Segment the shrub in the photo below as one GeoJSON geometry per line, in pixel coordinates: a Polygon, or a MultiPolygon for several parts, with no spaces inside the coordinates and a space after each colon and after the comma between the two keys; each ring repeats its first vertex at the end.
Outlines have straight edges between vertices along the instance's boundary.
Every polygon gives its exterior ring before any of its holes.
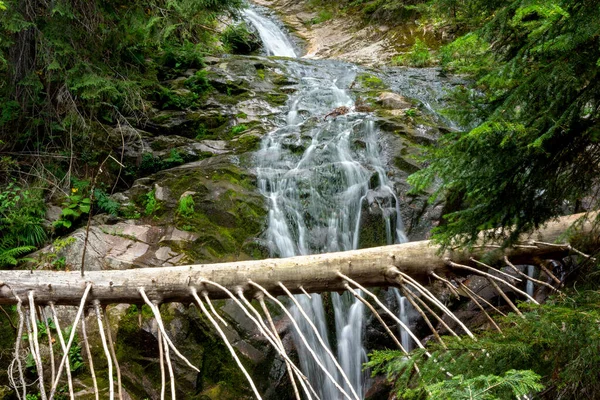
{"type": "Polygon", "coordinates": [[[221,39],[227,50],[232,53],[237,54],[249,54],[260,49],[261,45],[261,42],[257,35],[249,30],[247,25],[243,22],[238,24],[228,26],[222,34],[221,39]]]}

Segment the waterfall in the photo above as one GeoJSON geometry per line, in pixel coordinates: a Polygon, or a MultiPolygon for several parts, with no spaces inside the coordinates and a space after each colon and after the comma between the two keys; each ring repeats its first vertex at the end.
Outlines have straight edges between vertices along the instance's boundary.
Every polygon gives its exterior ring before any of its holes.
{"type": "Polygon", "coordinates": [[[258,32],[268,56],[298,57],[288,37],[273,21],[263,16],[253,9],[247,7],[243,12],[243,17],[255,27],[258,32]]]}
{"type": "MultiPolygon", "coordinates": [[[[398,307],[399,318],[406,326],[410,328],[410,313],[412,309],[410,302],[405,297],[401,295],[399,290],[396,288],[392,288],[398,307]]],[[[407,330],[406,330],[400,326],[398,327],[402,346],[408,351],[411,351],[413,347],[413,340],[407,330]]]]}
{"type": "MultiPolygon", "coordinates": [[[[366,207],[381,215],[381,223],[385,228],[388,244],[406,241],[398,200],[387,176],[381,154],[378,134],[370,115],[352,112],[333,118],[324,118],[332,109],[343,106],[352,109],[354,102],[346,90],[356,77],[356,68],[344,63],[329,61],[298,63],[289,61],[285,63],[286,69],[299,79],[296,92],[289,98],[287,116],[278,127],[263,138],[256,160],[259,190],[268,200],[269,211],[266,238],[273,256],[285,257],[356,249],[360,244],[361,223],[366,207]]],[[[362,364],[368,360],[362,344],[364,329],[364,305],[349,294],[332,293],[328,295],[296,296],[301,306],[310,317],[328,347],[335,348],[339,362],[357,394],[362,400],[367,387],[367,372],[362,370],[362,364]],[[334,312],[335,335],[330,334],[331,330],[324,307],[325,301],[331,301],[334,312]]],[[[269,53],[276,55],[293,55],[294,51],[285,36],[273,22],[251,10],[246,10],[245,15],[261,34],[269,53]]],[[[301,367],[322,399],[340,399],[340,393],[317,365],[300,340],[296,340],[301,367]]],[[[292,306],[292,312],[306,337],[331,375],[349,391],[330,357],[322,351],[314,333],[296,308],[292,306]]]]}
{"type": "MultiPolygon", "coordinates": [[[[527,280],[526,285],[526,293],[531,296],[533,297],[534,291],[534,285],[533,281],[529,280],[527,280]]],[[[531,278],[533,278],[533,277],[535,273],[535,266],[533,265],[528,265],[527,268],[527,276],[531,278]]]]}

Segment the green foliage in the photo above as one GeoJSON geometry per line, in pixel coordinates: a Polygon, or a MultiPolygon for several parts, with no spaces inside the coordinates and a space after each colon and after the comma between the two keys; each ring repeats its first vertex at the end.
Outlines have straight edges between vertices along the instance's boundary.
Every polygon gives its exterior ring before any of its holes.
{"type": "Polygon", "coordinates": [[[43,225],[45,209],[41,190],[25,189],[18,186],[13,182],[11,182],[0,191],[0,267],[13,266],[17,265],[22,256],[34,250],[45,242],[47,235],[43,225]]]}
{"type": "Polygon", "coordinates": [[[260,49],[261,45],[261,42],[259,38],[255,33],[251,32],[245,22],[241,22],[241,23],[229,25],[223,32],[221,35],[221,40],[228,51],[235,54],[249,54],[260,49]]]}
{"type": "Polygon", "coordinates": [[[120,204],[109,196],[103,189],[96,188],[94,191],[94,199],[99,209],[109,214],[117,216],[120,208],[120,204]]]}
{"type": "Polygon", "coordinates": [[[187,195],[180,198],[178,205],[177,213],[182,216],[185,217],[189,217],[193,215],[194,211],[194,207],[195,203],[193,198],[192,195],[187,195]]]}
{"type": "Polygon", "coordinates": [[[91,209],[91,199],[89,196],[85,196],[81,194],[76,194],[80,191],[77,188],[73,188],[71,193],[62,204],[63,208],[59,219],[53,223],[54,228],[60,231],[71,228],[74,222],[79,221],[82,216],[89,213],[91,209]]]}
{"type": "Polygon", "coordinates": [[[415,350],[410,357],[404,357],[399,351],[379,351],[371,354],[369,364],[375,374],[384,374],[394,382],[400,398],[409,399],[449,399],[472,398],[512,399],[516,396],[546,390],[546,398],[576,399],[581,398],[598,398],[600,391],[597,375],[600,359],[597,349],[600,344],[600,334],[598,330],[600,294],[597,290],[583,290],[572,296],[552,300],[541,306],[525,304],[524,319],[514,314],[500,320],[503,333],[488,331],[482,333],[476,339],[445,337],[446,349],[437,344],[431,344],[427,350],[433,355],[428,359],[424,357],[424,350],[415,350]],[[419,366],[420,374],[414,374],[414,363],[419,366]]]}
{"type": "Polygon", "coordinates": [[[144,195],[144,199],[143,202],[145,215],[149,216],[153,214],[160,209],[160,205],[157,200],[155,196],[155,189],[144,195]]]}
{"type": "MultiPolygon", "coordinates": [[[[502,228],[497,233],[509,243],[521,232],[531,231],[553,217],[575,211],[580,200],[594,193],[600,174],[600,164],[595,161],[600,155],[600,134],[598,128],[600,117],[600,68],[596,65],[600,22],[600,3],[559,0],[545,2],[531,1],[498,2],[502,5],[481,29],[447,47],[446,66],[469,72],[477,81],[477,90],[458,89],[456,107],[463,116],[465,125],[476,127],[466,132],[448,134],[426,155],[432,164],[410,179],[418,189],[423,189],[437,177],[441,179],[441,192],[449,202],[457,206],[437,230],[437,239],[446,244],[470,244],[481,229],[502,228]],[[492,54],[486,53],[485,47],[493,41],[492,54]],[[465,60],[452,60],[455,54],[465,56],[465,60]]],[[[598,207],[597,201],[590,208],[598,207]]]]}
{"type": "Polygon", "coordinates": [[[400,65],[415,67],[424,67],[432,65],[434,61],[433,57],[427,45],[421,40],[417,38],[414,44],[408,53],[398,56],[394,59],[394,63],[400,65]]]}
{"type": "Polygon", "coordinates": [[[247,130],[248,128],[245,124],[242,124],[232,127],[231,131],[231,135],[234,136],[236,136],[243,132],[247,130]]]}
{"type": "MultiPolygon", "coordinates": [[[[174,78],[191,68],[201,69],[205,54],[218,49],[215,27],[219,17],[233,13],[242,6],[241,0],[184,0],[180,1],[162,0],[119,2],[90,1],[86,2],[52,1],[33,6],[16,0],[3,0],[0,22],[0,149],[14,153],[43,154],[45,168],[52,171],[54,183],[67,175],[82,175],[102,160],[106,149],[97,145],[105,141],[107,129],[99,129],[99,123],[112,124],[130,117],[138,119],[149,107],[147,100],[154,93],[175,108],[199,104],[201,97],[209,88],[202,74],[189,78],[190,96],[180,96],[161,87],[160,82],[174,78]],[[64,148],[69,148],[76,157],[65,157],[64,148]],[[32,49],[24,53],[18,49],[32,49]]],[[[10,165],[10,174],[40,162],[38,157],[28,157],[10,165]]],[[[11,157],[3,157],[0,161],[0,180],[4,180],[5,166],[11,157]]]]}
{"type": "Polygon", "coordinates": [[[313,18],[310,20],[310,24],[313,25],[319,24],[327,21],[333,18],[333,13],[329,10],[320,10],[317,15],[317,16],[313,18]]]}
{"type": "Polygon", "coordinates": [[[209,92],[213,89],[209,82],[206,70],[201,70],[196,72],[193,76],[187,79],[184,84],[186,88],[199,95],[201,95],[209,92]]]}

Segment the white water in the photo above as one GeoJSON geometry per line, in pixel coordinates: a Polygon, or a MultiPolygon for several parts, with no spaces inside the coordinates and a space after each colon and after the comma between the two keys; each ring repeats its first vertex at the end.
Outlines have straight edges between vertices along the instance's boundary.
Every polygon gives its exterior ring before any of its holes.
{"type": "Polygon", "coordinates": [[[244,17],[256,28],[263,43],[268,56],[298,57],[288,37],[273,21],[261,15],[251,8],[246,8],[243,12],[244,17]]]}
{"type": "MultiPolygon", "coordinates": [[[[290,99],[285,123],[265,136],[256,158],[259,189],[269,201],[268,225],[266,236],[273,256],[285,257],[355,249],[360,244],[361,222],[365,213],[372,212],[377,215],[385,229],[387,245],[406,241],[397,197],[387,176],[380,152],[380,139],[372,121],[367,114],[353,113],[324,120],[324,116],[339,106],[353,107],[354,102],[346,90],[355,79],[356,69],[346,64],[331,62],[287,63],[286,69],[300,80],[295,92],[290,99]]],[[[362,364],[368,360],[363,346],[364,316],[364,305],[346,292],[343,296],[333,292],[330,296],[334,311],[335,336],[330,334],[323,302],[326,297],[319,295],[297,296],[297,300],[316,326],[326,345],[332,348],[329,339],[335,338],[337,345],[337,358],[358,396],[362,399],[367,388],[367,372],[362,370],[362,364]]],[[[292,46],[276,24],[249,9],[244,14],[260,33],[268,52],[274,55],[296,56],[292,46]]],[[[322,399],[338,399],[341,395],[317,365],[300,340],[296,340],[301,367],[322,399]]],[[[343,380],[326,352],[322,351],[314,333],[294,306],[292,312],[308,341],[330,373],[342,385],[343,380]]]]}
{"type": "MultiPolygon", "coordinates": [[[[534,291],[534,284],[531,280],[527,280],[526,285],[526,293],[531,296],[533,297],[534,291]]],[[[531,278],[533,278],[533,277],[535,273],[535,266],[531,265],[527,265],[527,276],[531,278]]]]}
{"type": "MultiPolygon", "coordinates": [[[[403,296],[401,296],[400,292],[396,287],[391,290],[393,290],[396,300],[398,306],[399,318],[406,326],[410,328],[411,320],[410,315],[412,308],[410,302],[403,296]]],[[[400,335],[401,343],[405,350],[409,352],[413,349],[413,340],[410,335],[409,332],[400,326],[398,327],[400,335]]]]}

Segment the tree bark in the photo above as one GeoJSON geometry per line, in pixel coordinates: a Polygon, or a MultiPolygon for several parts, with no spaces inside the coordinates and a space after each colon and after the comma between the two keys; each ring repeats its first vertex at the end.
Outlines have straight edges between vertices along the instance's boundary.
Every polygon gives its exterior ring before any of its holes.
{"type": "MultiPolygon", "coordinates": [[[[344,281],[337,275],[337,271],[367,287],[396,286],[391,267],[395,267],[419,281],[428,282],[430,271],[440,275],[450,271],[447,261],[473,265],[469,257],[478,259],[496,248],[492,246],[481,246],[468,251],[442,253],[439,247],[428,240],[395,245],[343,252],[287,258],[158,268],[144,268],[125,270],[89,271],[83,278],[79,272],[66,272],[39,270],[0,271],[0,304],[17,304],[13,291],[21,298],[26,298],[28,290],[33,290],[36,304],[54,303],[64,305],[75,305],[79,304],[87,283],[92,283],[93,287],[86,301],[90,303],[97,299],[102,305],[118,303],[143,304],[138,288],[143,287],[151,301],[193,303],[191,288],[195,287],[199,292],[206,290],[212,299],[227,298],[226,294],[212,285],[202,283],[203,279],[214,281],[232,290],[239,287],[248,295],[256,294],[256,289],[247,283],[250,279],[262,286],[274,295],[285,294],[277,282],[281,282],[294,293],[302,293],[301,287],[310,292],[344,291],[344,281]]],[[[536,258],[550,258],[565,254],[569,250],[554,246],[532,245],[534,241],[554,243],[584,214],[578,214],[561,218],[548,224],[522,240],[520,245],[501,251],[500,256],[507,256],[515,263],[536,258]]],[[[589,234],[592,230],[596,213],[590,215],[577,229],[583,234],[589,234]]]]}

